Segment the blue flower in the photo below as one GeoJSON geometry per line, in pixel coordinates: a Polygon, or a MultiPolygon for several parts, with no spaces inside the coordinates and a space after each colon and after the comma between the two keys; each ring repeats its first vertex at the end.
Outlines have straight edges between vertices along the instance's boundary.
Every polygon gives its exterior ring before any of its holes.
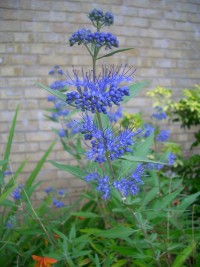
{"type": "Polygon", "coordinates": [[[95,8],[96,9],[94,9],[90,12],[88,16],[90,19],[90,20],[94,22],[94,21],[96,22],[100,21],[101,23],[104,19],[104,14],[102,10],[99,10],[95,8]]]}
{"type": "Polygon", "coordinates": [[[74,76],[73,80],[70,76],[70,80],[66,84],[70,86],[75,86],[77,89],[77,91],[67,92],[66,102],[70,105],[74,106],[78,109],[80,109],[83,111],[90,111],[93,113],[97,112],[107,114],[107,107],[111,107],[113,104],[119,106],[120,102],[124,100],[124,96],[129,96],[129,88],[126,86],[120,86],[120,83],[125,82],[132,80],[132,76],[133,72],[129,70],[126,70],[126,66],[121,70],[121,66],[116,68],[112,66],[109,70],[106,66],[103,66],[101,75],[99,77],[96,81],[92,81],[92,73],[86,74],[83,73],[83,78],[79,79],[77,71],[73,70],[74,76]]]}
{"type": "Polygon", "coordinates": [[[51,75],[52,75],[56,72],[54,70],[50,70],[48,74],[51,75]]]}
{"type": "Polygon", "coordinates": [[[53,205],[58,208],[64,207],[65,206],[64,202],[60,201],[55,198],[53,198],[53,205]]]}
{"type": "Polygon", "coordinates": [[[66,136],[66,131],[64,129],[60,129],[59,131],[58,129],[58,134],[60,138],[61,136],[61,138],[66,136]]]}
{"type": "Polygon", "coordinates": [[[21,197],[21,192],[23,188],[23,185],[19,184],[17,188],[16,187],[12,193],[11,192],[11,196],[12,196],[14,200],[18,200],[21,199],[22,195],[21,197]]]}
{"type": "Polygon", "coordinates": [[[136,168],[132,173],[131,175],[132,179],[133,179],[138,183],[143,183],[143,181],[141,179],[142,175],[143,175],[145,170],[143,164],[139,164],[136,168]]]}
{"type": "Polygon", "coordinates": [[[131,195],[135,195],[139,192],[139,188],[136,183],[132,180],[124,178],[121,179],[117,181],[114,181],[113,184],[114,188],[118,190],[124,197],[127,197],[130,193],[131,195]]]}
{"type": "Polygon", "coordinates": [[[58,111],[57,115],[58,113],[58,116],[63,116],[64,117],[69,115],[69,110],[62,110],[58,111]]]}
{"type": "Polygon", "coordinates": [[[53,187],[49,187],[45,189],[46,194],[47,193],[51,193],[50,192],[54,191],[53,187]]]}
{"type": "Polygon", "coordinates": [[[157,106],[155,109],[156,109],[157,113],[155,113],[151,116],[154,118],[158,120],[163,120],[167,118],[167,114],[163,111],[162,107],[157,106]]]}
{"type": "Polygon", "coordinates": [[[65,194],[65,190],[63,189],[59,189],[58,191],[58,195],[62,195],[61,196],[65,194]]]}
{"type": "Polygon", "coordinates": [[[11,172],[12,171],[5,171],[4,173],[3,171],[3,176],[9,176],[15,173],[11,172]]]}
{"type": "Polygon", "coordinates": [[[112,123],[116,123],[121,117],[122,119],[123,114],[122,113],[122,108],[119,107],[116,112],[110,112],[107,114],[109,118],[109,121],[112,123]]]}
{"type": "Polygon", "coordinates": [[[97,9],[93,9],[89,14],[89,16],[88,16],[92,22],[93,22],[95,26],[99,26],[100,23],[101,27],[104,25],[109,26],[113,24],[114,22],[114,17],[110,12],[106,12],[104,15],[103,11],[97,9]]]}
{"type": "Polygon", "coordinates": [[[85,45],[89,44],[90,43],[100,48],[104,46],[105,46],[106,50],[107,48],[111,49],[113,47],[118,47],[119,45],[119,41],[118,41],[116,36],[112,35],[111,33],[99,32],[98,31],[93,33],[89,30],[87,30],[83,28],[73,33],[69,40],[70,46],[72,46],[76,43],[79,45],[83,43],[85,45]]]}
{"type": "Polygon", "coordinates": [[[65,88],[66,86],[66,82],[64,81],[57,81],[53,82],[51,85],[50,83],[50,88],[53,90],[61,90],[65,88]]]}
{"type": "Polygon", "coordinates": [[[136,195],[139,191],[139,184],[143,184],[143,182],[141,179],[141,178],[143,175],[145,170],[143,165],[141,164],[139,164],[136,168],[131,174],[130,177],[128,176],[117,181],[114,181],[113,184],[114,188],[121,192],[121,194],[125,197],[127,197],[129,195],[136,195]]]}
{"type": "Polygon", "coordinates": [[[164,142],[169,138],[170,134],[170,130],[161,130],[159,134],[157,135],[156,140],[159,142],[164,142]]]}
{"type": "Polygon", "coordinates": [[[151,171],[152,170],[159,170],[163,168],[163,165],[158,163],[147,163],[145,166],[146,169],[151,171]]]}
{"type": "Polygon", "coordinates": [[[56,98],[55,96],[51,95],[50,94],[47,98],[47,101],[50,102],[55,102],[56,98]]]}
{"type": "Polygon", "coordinates": [[[71,130],[71,133],[75,135],[76,134],[80,132],[81,130],[80,122],[77,120],[70,120],[68,123],[67,121],[66,128],[71,130]]]}
{"type": "Polygon", "coordinates": [[[168,156],[168,163],[169,165],[173,165],[174,164],[176,159],[176,155],[174,155],[174,154],[170,152],[168,156]]]}
{"type": "Polygon", "coordinates": [[[62,69],[60,69],[56,72],[60,75],[63,75],[64,73],[62,69]]]}
{"type": "Polygon", "coordinates": [[[116,134],[113,130],[109,129],[102,131],[97,128],[92,130],[94,131],[92,132],[87,134],[91,134],[91,140],[92,138],[91,145],[92,145],[91,149],[87,152],[87,156],[90,160],[94,159],[95,162],[101,163],[106,162],[106,155],[112,160],[116,159],[120,157],[125,153],[127,152],[131,152],[133,150],[129,147],[132,146],[134,142],[133,138],[140,132],[140,130],[136,130],[135,132],[128,128],[119,132],[117,136],[116,134]]]}
{"type": "Polygon", "coordinates": [[[145,123],[144,126],[144,137],[146,138],[150,136],[152,132],[156,131],[155,130],[153,126],[149,124],[145,123]]]}
{"type": "Polygon", "coordinates": [[[102,193],[102,197],[105,199],[107,199],[109,197],[110,193],[110,189],[109,180],[108,176],[102,176],[96,172],[92,172],[94,173],[90,173],[83,178],[88,182],[92,181],[96,181],[97,183],[97,185],[96,190],[102,193]]]}
{"type": "Polygon", "coordinates": [[[13,228],[13,225],[11,221],[10,220],[6,222],[6,228],[11,229],[13,228]]]}

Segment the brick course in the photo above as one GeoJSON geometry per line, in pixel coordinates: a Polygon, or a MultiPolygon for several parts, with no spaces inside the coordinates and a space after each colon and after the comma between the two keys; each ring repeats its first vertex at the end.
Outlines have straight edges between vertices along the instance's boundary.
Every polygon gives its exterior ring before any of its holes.
{"type": "MultiPolygon", "coordinates": [[[[56,137],[51,131],[52,123],[45,120],[44,109],[51,106],[46,100],[47,93],[42,89],[38,88],[37,83],[41,82],[47,85],[51,80],[48,76],[48,72],[54,64],[58,64],[65,69],[70,70],[72,65],[76,67],[84,66],[89,68],[91,61],[86,50],[77,47],[71,48],[67,43],[68,37],[78,28],[90,26],[86,15],[94,7],[113,12],[115,16],[115,24],[108,30],[117,35],[122,48],[132,46],[136,49],[112,57],[112,63],[117,64],[126,63],[137,70],[135,74],[136,81],[148,80],[152,81],[147,89],[153,88],[157,85],[164,86],[173,89],[175,97],[179,97],[183,88],[190,88],[195,84],[199,83],[200,59],[200,2],[196,0],[167,1],[163,0],[100,0],[95,2],[91,0],[74,1],[62,0],[57,1],[49,0],[7,0],[0,2],[0,73],[1,77],[0,88],[0,119],[1,123],[0,127],[1,143],[0,147],[3,151],[8,136],[7,132],[9,128],[15,108],[19,103],[20,107],[19,118],[12,151],[12,166],[18,166],[20,160],[30,158],[23,175],[26,179],[28,174],[44,151],[56,137]]],[[[59,180],[63,177],[66,181],[59,182],[60,186],[69,185],[73,188],[80,188],[81,184],[66,173],[62,173],[49,164],[45,164],[45,168],[40,175],[40,180],[45,180],[45,187],[48,183],[54,183],[54,178],[59,180]],[[45,177],[49,171],[49,178],[45,177]]],[[[146,97],[144,89],[128,106],[128,112],[144,111],[146,115],[149,114],[149,108],[151,101],[146,97]]],[[[182,144],[186,154],[192,141],[191,133],[186,134],[170,125],[174,139],[182,144]]],[[[61,151],[61,145],[57,144],[50,158],[64,162],[70,157],[61,151]]],[[[105,63],[101,59],[98,64],[105,63]]],[[[39,191],[38,198],[42,195],[39,191]]],[[[108,57],[107,63],[111,63],[108,57]]],[[[59,186],[56,181],[55,186],[59,186]]],[[[43,184],[40,189],[44,189],[43,184]]]]}

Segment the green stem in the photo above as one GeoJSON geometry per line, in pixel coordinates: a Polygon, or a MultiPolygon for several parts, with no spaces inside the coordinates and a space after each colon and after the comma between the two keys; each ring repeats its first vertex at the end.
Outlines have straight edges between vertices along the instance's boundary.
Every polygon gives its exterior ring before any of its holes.
{"type": "Polygon", "coordinates": [[[158,267],[161,267],[159,260],[156,255],[156,253],[153,246],[152,245],[148,235],[146,231],[143,227],[139,220],[138,219],[134,211],[128,207],[127,208],[129,211],[133,216],[136,222],[139,226],[139,227],[141,230],[151,249],[155,259],[158,265],[158,267]]]}
{"type": "MultiPolygon", "coordinates": [[[[96,47],[95,49],[93,59],[93,80],[95,83],[96,79],[96,64],[97,56],[99,51],[96,47]]],[[[114,171],[112,166],[111,161],[108,155],[107,150],[106,142],[104,140],[104,145],[106,152],[106,156],[105,154],[110,170],[113,180],[115,179],[114,171]]],[[[101,131],[103,132],[103,127],[101,117],[100,118],[100,113],[97,111],[96,113],[99,126],[101,131]]]]}

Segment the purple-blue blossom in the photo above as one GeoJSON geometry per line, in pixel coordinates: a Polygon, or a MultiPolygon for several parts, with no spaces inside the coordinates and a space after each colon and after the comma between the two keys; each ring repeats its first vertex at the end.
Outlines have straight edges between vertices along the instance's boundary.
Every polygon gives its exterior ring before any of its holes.
{"type": "Polygon", "coordinates": [[[47,97],[47,101],[50,102],[55,102],[56,101],[56,97],[54,95],[50,95],[47,97]]]}
{"type": "Polygon", "coordinates": [[[107,114],[109,118],[109,121],[112,123],[116,123],[121,117],[122,119],[123,114],[122,113],[122,109],[123,108],[119,107],[116,112],[108,112],[107,114]]]}
{"type": "Polygon", "coordinates": [[[120,65],[120,67],[114,68],[113,66],[109,69],[105,66],[103,66],[101,75],[93,82],[92,73],[86,73],[82,72],[82,79],[80,79],[76,70],[73,70],[74,78],[70,78],[70,80],[65,84],[76,87],[77,91],[68,92],[67,94],[66,101],[68,104],[74,106],[82,111],[90,111],[93,113],[97,112],[107,114],[107,108],[112,106],[113,104],[119,106],[121,101],[123,101],[125,96],[129,96],[129,87],[119,85],[122,83],[131,81],[133,72],[130,69],[126,70],[126,65],[123,69],[120,65]]]}
{"type": "Polygon", "coordinates": [[[106,12],[105,15],[103,11],[95,8],[96,9],[94,9],[90,12],[88,16],[95,26],[102,27],[103,25],[108,26],[112,25],[114,22],[114,17],[110,12],[106,12]]]}
{"type": "Polygon", "coordinates": [[[161,130],[159,134],[158,134],[156,138],[157,142],[164,142],[169,138],[170,134],[170,130],[161,130]]]}
{"type": "Polygon", "coordinates": [[[63,189],[59,189],[58,191],[58,195],[63,196],[65,194],[65,190],[63,189]]]}
{"type": "Polygon", "coordinates": [[[97,172],[94,172],[90,173],[83,178],[88,182],[95,181],[97,184],[96,190],[100,192],[101,192],[103,198],[106,199],[109,197],[110,193],[110,189],[109,180],[108,176],[103,176],[101,175],[97,172]]]}
{"type": "Polygon", "coordinates": [[[150,136],[151,134],[151,133],[155,131],[155,128],[151,125],[147,123],[144,123],[144,135],[142,135],[146,138],[150,136]]]}
{"type": "Polygon", "coordinates": [[[21,197],[21,192],[23,188],[23,185],[19,184],[17,188],[16,187],[12,193],[11,192],[11,196],[12,196],[14,200],[18,200],[21,199],[22,195],[21,197]]]}
{"type": "Polygon", "coordinates": [[[167,115],[166,112],[164,112],[162,107],[157,106],[155,109],[156,111],[156,113],[153,113],[152,117],[158,120],[163,120],[167,119],[167,115]]]}
{"type": "Polygon", "coordinates": [[[49,187],[45,189],[45,191],[47,194],[53,192],[54,190],[54,188],[53,187],[49,187]]]}
{"type": "Polygon", "coordinates": [[[170,152],[168,156],[168,163],[169,165],[173,165],[174,164],[176,159],[176,155],[174,155],[174,154],[170,152]]]}
{"type": "Polygon", "coordinates": [[[53,198],[53,205],[58,208],[64,207],[65,206],[64,202],[57,200],[59,199],[53,198]]]}
{"type": "Polygon", "coordinates": [[[65,88],[66,86],[66,82],[65,81],[61,81],[57,80],[58,81],[54,81],[54,82],[50,84],[50,88],[53,90],[61,90],[65,88]]]}
{"type": "Polygon", "coordinates": [[[97,128],[91,132],[92,138],[91,143],[92,147],[88,152],[87,150],[87,155],[88,159],[93,160],[101,164],[102,163],[107,161],[106,156],[107,156],[112,160],[114,160],[122,156],[124,153],[132,151],[131,146],[132,146],[134,142],[133,138],[139,133],[140,133],[140,130],[132,131],[132,129],[127,128],[127,129],[120,131],[118,134],[111,129],[108,129],[104,131],[102,131],[97,128]]]}
{"type": "Polygon", "coordinates": [[[59,131],[58,129],[58,133],[59,137],[63,138],[64,137],[66,136],[66,131],[64,129],[60,129],[59,131]]]}

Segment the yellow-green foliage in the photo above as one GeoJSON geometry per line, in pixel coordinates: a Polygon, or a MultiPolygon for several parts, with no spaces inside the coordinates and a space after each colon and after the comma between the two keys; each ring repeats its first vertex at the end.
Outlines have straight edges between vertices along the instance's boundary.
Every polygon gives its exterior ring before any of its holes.
{"type": "Polygon", "coordinates": [[[131,127],[135,129],[139,128],[143,123],[143,121],[141,117],[141,114],[137,113],[138,114],[130,114],[126,112],[124,112],[123,115],[123,117],[120,124],[125,128],[126,127],[131,127]]]}
{"type": "Polygon", "coordinates": [[[160,106],[162,107],[164,111],[168,110],[168,109],[171,104],[172,100],[171,101],[172,92],[171,90],[163,87],[157,86],[156,85],[155,89],[148,92],[147,91],[147,95],[153,98],[154,102],[153,107],[160,106]]]}

